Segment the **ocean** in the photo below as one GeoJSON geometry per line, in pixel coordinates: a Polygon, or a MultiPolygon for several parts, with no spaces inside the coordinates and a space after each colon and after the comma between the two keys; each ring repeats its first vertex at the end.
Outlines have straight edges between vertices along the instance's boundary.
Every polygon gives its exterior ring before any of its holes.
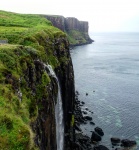
{"type": "Polygon", "coordinates": [[[73,63],[75,79],[75,86],[76,90],[80,92],[79,99],[85,102],[85,106],[95,113],[91,114],[87,114],[93,117],[93,122],[95,122],[95,126],[90,125],[90,123],[81,126],[84,133],[91,137],[91,133],[94,129],[94,127],[98,126],[102,128],[105,134],[100,144],[103,144],[111,149],[110,138],[113,137],[117,137],[121,139],[125,139],[136,140],[139,145],[139,33],[94,33],[89,36],[96,42],[88,45],[80,46],[76,47],[70,51],[73,63]],[[85,94],[88,93],[88,96],[85,94]]]}

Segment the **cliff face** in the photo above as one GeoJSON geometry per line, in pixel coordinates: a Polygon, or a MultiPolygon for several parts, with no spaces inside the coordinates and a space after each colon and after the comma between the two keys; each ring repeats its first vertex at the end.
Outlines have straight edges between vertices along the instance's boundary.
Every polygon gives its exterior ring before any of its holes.
{"type": "Polygon", "coordinates": [[[50,15],[46,16],[45,17],[52,22],[53,26],[54,26],[58,28],[64,32],[65,30],[65,18],[62,16],[48,16],[50,15]]]}
{"type": "Polygon", "coordinates": [[[66,18],[65,19],[65,25],[66,31],[73,30],[79,30],[77,31],[88,33],[88,22],[84,21],[79,21],[78,19],[70,17],[66,18]]]}
{"type": "Polygon", "coordinates": [[[70,42],[70,45],[78,45],[89,44],[93,42],[93,40],[89,37],[88,32],[88,22],[84,21],[80,21],[77,19],[73,17],[64,18],[63,16],[51,16],[45,15],[46,18],[51,21],[54,26],[67,33],[68,38],[70,42]]]}
{"type": "Polygon", "coordinates": [[[58,86],[56,80],[50,74],[47,68],[46,69],[47,64],[51,65],[57,76],[60,84],[64,113],[65,139],[65,150],[73,134],[73,128],[74,120],[72,120],[73,116],[74,100],[74,80],[73,69],[69,49],[69,43],[65,34],[51,25],[51,23],[44,18],[37,15],[24,15],[0,11],[0,16],[4,16],[4,20],[0,18],[0,26],[2,30],[0,30],[0,39],[8,40],[9,44],[0,44],[0,108],[1,112],[0,117],[0,138],[0,149],[6,149],[13,150],[11,149],[35,150],[39,149],[44,150],[57,150],[56,137],[55,106],[57,100],[58,86]]]}
{"type": "MultiPolygon", "coordinates": [[[[69,44],[66,38],[56,38],[54,42],[54,47],[52,48],[55,52],[55,57],[57,57],[57,59],[61,61],[60,65],[54,69],[59,80],[60,85],[61,89],[62,98],[64,115],[64,119],[65,133],[69,134],[70,133],[71,123],[72,114],[68,112],[73,112],[74,100],[74,80],[73,69],[69,51],[69,44]]],[[[56,143],[55,115],[54,108],[55,110],[55,103],[57,99],[57,84],[55,80],[51,77],[50,80],[51,80],[50,84],[46,87],[46,90],[48,95],[47,96],[43,95],[38,104],[41,107],[38,113],[37,119],[35,121],[32,125],[35,133],[36,133],[35,141],[37,145],[38,145],[40,149],[57,150],[56,143]]],[[[35,80],[39,81],[41,78],[41,76],[37,76],[42,73],[43,63],[39,61],[34,61],[37,72],[35,75],[37,79],[35,80]]],[[[65,150],[66,148],[69,140],[72,135],[73,137],[73,132],[71,136],[65,137],[65,150]]],[[[32,80],[33,84],[34,83],[36,82],[32,80]]],[[[44,92],[46,91],[42,91],[40,92],[44,92]]]]}

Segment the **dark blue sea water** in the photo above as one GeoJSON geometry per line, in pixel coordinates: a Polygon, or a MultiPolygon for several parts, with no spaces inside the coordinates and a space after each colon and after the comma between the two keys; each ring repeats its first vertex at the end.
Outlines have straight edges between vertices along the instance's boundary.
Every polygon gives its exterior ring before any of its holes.
{"type": "MultiPolygon", "coordinates": [[[[139,33],[95,33],[90,36],[96,41],[92,44],[77,47],[71,50],[71,54],[74,68],[75,80],[75,85],[76,89],[80,92],[79,100],[85,101],[87,107],[94,112],[94,114],[90,114],[97,126],[101,127],[104,131],[105,135],[102,141],[102,143],[110,147],[110,138],[112,137],[127,138],[132,140],[136,140],[139,145],[139,33]],[[86,97],[86,91],[89,94],[86,97]]],[[[82,126],[83,132],[91,137],[91,132],[94,127],[88,123],[87,125],[82,126]]]]}

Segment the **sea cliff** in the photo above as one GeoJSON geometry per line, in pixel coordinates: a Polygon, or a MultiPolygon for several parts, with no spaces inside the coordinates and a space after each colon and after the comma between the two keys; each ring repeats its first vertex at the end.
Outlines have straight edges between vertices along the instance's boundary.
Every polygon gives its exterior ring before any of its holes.
{"type": "Polygon", "coordinates": [[[0,42],[0,112],[0,149],[9,150],[17,149],[26,150],[35,150],[39,149],[44,150],[57,150],[56,134],[55,105],[57,103],[58,87],[57,82],[53,76],[51,76],[47,66],[50,65],[55,73],[57,77],[61,89],[64,117],[64,149],[70,148],[70,145],[74,139],[74,114],[73,116],[75,95],[74,84],[74,76],[72,63],[69,51],[69,42],[65,33],[58,29],[52,26],[51,22],[42,16],[38,15],[26,15],[0,11],[0,40],[5,42],[0,42]]]}
{"type": "Polygon", "coordinates": [[[88,32],[89,26],[87,21],[80,21],[76,18],[72,17],[64,18],[63,16],[49,15],[44,15],[44,17],[45,17],[52,22],[53,25],[61,30],[66,33],[71,46],[76,46],[80,45],[89,44],[93,42],[93,41],[89,36],[88,32]]]}

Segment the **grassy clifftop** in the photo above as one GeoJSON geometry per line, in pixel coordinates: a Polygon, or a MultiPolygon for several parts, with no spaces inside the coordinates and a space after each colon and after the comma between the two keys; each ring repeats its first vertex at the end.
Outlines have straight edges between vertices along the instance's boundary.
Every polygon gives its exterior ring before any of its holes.
{"type": "Polygon", "coordinates": [[[42,17],[39,15],[29,15],[19,14],[2,11],[0,11],[0,39],[8,39],[9,43],[15,43],[29,45],[32,43],[28,43],[25,42],[27,37],[30,38],[31,38],[33,44],[34,43],[36,43],[36,47],[38,45],[34,38],[36,38],[33,36],[40,33],[44,35],[42,36],[48,36],[52,38],[54,38],[54,36],[58,36],[60,34],[61,36],[62,32],[61,31],[52,26],[51,22],[46,19],[47,18],[42,17]]]}
{"type": "Polygon", "coordinates": [[[29,15],[19,14],[2,11],[0,11],[0,40],[8,40],[8,43],[11,44],[22,45],[26,46],[30,46],[38,50],[38,54],[42,57],[40,58],[46,61],[47,59],[48,63],[50,58],[50,64],[53,63],[52,65],[54,66],[58,63],[55,59],[53,55],[53,51],[51,50],[54,50],[53,46],[53,42],[54,44],[56,38],[65,38],[66,36],[63,32],[56,28],[52,26],[51,22],[49,21],[45,18],[39,15],[29,15]],[[48,53],[47,54],[47,55],[44,54],[48,53]]]}
{"type": "Polygon", "coordinates": [[[60,39],[65,39],[66,35],[58,29],[52,26],[51,22],[42,17],[38,15],[26,15],[0,11],[0,40],[6,40],[9,42],[6,44],[0,44],[0,150],[22,150],[37,149],[34,143],[35,134],[30,126],[37,118],[39,109],[43,109],[43,106],[41,106],[39,101],[43,99],[47,99],[48,95],[48,86],[51,80],[46,72],[40,67],[37,71],[36,67],[33,61],[38,60],[42,62],[51,64],[54,68],[58,66],[62,63],[66,63],[67,59],[64,40],[60,42],[60,39]],[[60,49],[63,55],[56,56],[57,54],[56,49],[60,49]]]}

